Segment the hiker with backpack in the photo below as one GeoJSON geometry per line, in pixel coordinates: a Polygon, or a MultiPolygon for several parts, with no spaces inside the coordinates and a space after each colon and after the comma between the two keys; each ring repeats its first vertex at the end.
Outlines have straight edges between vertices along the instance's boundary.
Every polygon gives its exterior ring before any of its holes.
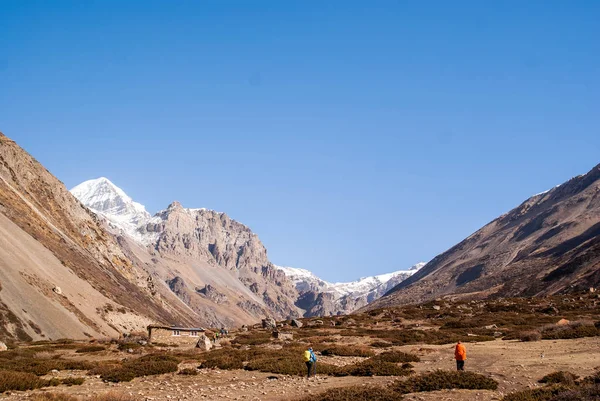
{"type": "Polygon", "coordinates": [[[316,365],[317,359],[315,354],[314,353],[312,348],[307,348],[309,349],[304,352],[304,360],[307,367],[307,378],[310,378],[312,372],[315,377],[316,375],[316,365]]]}
{"type": "Polygon", "coordinates": [[[460,371],[464,371],[464,367],[466,358],[466,347],[462,344],[460,340],[459,340],[455,347],[455,357],[457,365],[457,370],[460,371]]]}

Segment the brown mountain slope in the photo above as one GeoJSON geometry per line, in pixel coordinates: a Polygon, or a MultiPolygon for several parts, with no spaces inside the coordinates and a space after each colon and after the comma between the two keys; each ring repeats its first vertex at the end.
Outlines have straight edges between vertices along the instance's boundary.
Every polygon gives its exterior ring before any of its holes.
{"type": "Polygon", "coordinates": [[[148,273],[137,267],[123,253],[114,239],[103,230],[96,217],[71,195],[64,185],[14,142],[0,133],[0,295],[0,338],[12,338],[28,339],[114,335],[126,331],[143,329],[150,321],[192,323],[196,320],[194,314],[174,297],[163,297],[148,273]]]}
{"type": "Polygon", "coordinates": [[[579,176],[547,192],[533,196],[518,207],[490,223],[457,245],[435,258],[409,279],[401,283],[379,300],[367,307],[371,309],[391,305],[419,302],[449,295],[482,297],[550,294],[600,285],[600,164],[585,175],[579,176]]]}

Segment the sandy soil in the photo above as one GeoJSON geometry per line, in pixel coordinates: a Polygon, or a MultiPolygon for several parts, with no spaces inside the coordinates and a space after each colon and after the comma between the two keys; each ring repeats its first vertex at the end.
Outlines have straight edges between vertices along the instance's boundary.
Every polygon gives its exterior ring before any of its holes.
{"type": "MultiPolygon", "coordinates": [[[[186,376],[171,374],[151,378],[137,379],[130,383],[108,384],[95,377],[88,377],[84,385],[72,387],[60,387],[36,391],[61,392],[84,397],[94,394],[115,391],[138,397],[142,400],[263,400],[268,401],[297,399],[307,394],[316,394],[329,388],[353,385],[385,384],[392,382],[393,378],[376,377],[372,378],[351,377],[337,378],[322,376],[310,380],[256,372],[238,371],[201,370],[198,376],[186,376]]],[[[559,370],[567,370],[582,376],[591,375],[600,363],[600,338],[588,338],[576,340],[564,340],[523,343],[515,341],[500,341],[467,344],[468,357],[466,369],[489,375],[500,383],[499,391],[471,391],[455,390],[407,395],[406,400],[500,400],[504,394],[529,387],[537,386],[537,380],[549,373],[559,370]]],[[[397,349],[418,354],[423,362],[413,364],[417,373],[439,369],[454,370],[453,346],[422,346],[405,346],[397,349]]],[[[0,395],[0,401],[28,399],[31,391],[0,395]]],[[[58,372],[58,376],[81,376],[85,372],[58,372]]],[[[195,364],[182,364],[180,368],[195,367],[195,364]]],[[[322,362],[328,358],[321,357],[322,362]]]]}

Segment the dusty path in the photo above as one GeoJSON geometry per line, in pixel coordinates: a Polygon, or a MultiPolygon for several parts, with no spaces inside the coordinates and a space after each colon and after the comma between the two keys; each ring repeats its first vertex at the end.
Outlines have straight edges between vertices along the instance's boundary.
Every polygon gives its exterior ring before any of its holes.
{"type": "MultiPolygon", "coordinates": [[[[268,401],[296,399],[308,394],[316,394],[329,388],[352,385],[387,384],[395,379],[380,377],[372,378],[350,377],[338,378],[322,376],[312,380],[255,372],[241,371],[201,370],[198,376],[185,376],[173,374],[135,380],[129,383],[108,384],[95,377],[88,377],[83,386],[50,388],[42,391],[61,392],[84,397],[113,390],[137,397],[141,400],[263,400],[268,401]],[[268,379],[274,375],[279,379],[268,379]]],[[[500,383],[499,391],[461,391],[457,390],[415,394],[406,396],[406,400],[482,400],[500,400],[505,393],[537,385],[537,380],[549,373],[559,370],[567,370],[582,376],[590,375],[600,363],[600,338],[585,338],[587,339],[547,341],[525,343],[514,341],[501,341],[467,344],[468,357],[466,369],[490,375],[500,383]]],[[[399,347],[400,350],[417,353],[423,361],[414,364],[416,372],[424,372],[439,369],[455,369],[452,345],[436,346],[432,345],[416,346],[399,347]]],[[[32,392],[21,392],[0,396],[1,401],[25,400],[32,392]]],[[[84,372],[60,372],[59,376],[75,375],[80,377],[84,372]]],[[[195,364],[187,364],[180,367],[195,367],[195,364]]]]}

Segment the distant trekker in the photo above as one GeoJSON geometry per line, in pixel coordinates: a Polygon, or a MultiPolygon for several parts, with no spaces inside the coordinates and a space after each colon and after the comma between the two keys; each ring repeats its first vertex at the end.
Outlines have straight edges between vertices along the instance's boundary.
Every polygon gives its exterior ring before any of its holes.
{"type": "Polygon", "coordinates": [[[467,358],[466,354],[466,350],[465,346],[460,342],[462,341],[458,341],[455,348],[455,357],[457,365],[457,370],[460,371],[464,371],[464,367],[466,358],[467,358]]]}
{"type": "Polygon", "coordinates": [[[315,354],[314,353],[312,348],[307,348],[309,349],[304,352],[304,360],[306,364],[307,368],[307,373],[308,371],[307,377],[310,378],[312,372],[315,377],[316,375],[316,365],[317,359],[315,354]]]}

